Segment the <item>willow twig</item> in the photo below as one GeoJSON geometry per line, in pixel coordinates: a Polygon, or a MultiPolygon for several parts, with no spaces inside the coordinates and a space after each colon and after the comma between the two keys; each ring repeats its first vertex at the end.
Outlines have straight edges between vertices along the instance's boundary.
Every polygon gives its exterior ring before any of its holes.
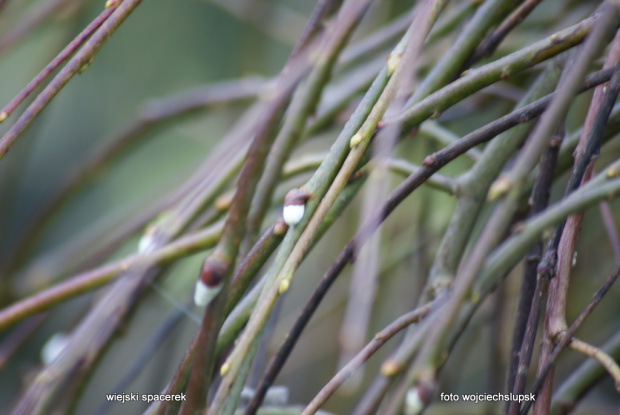
{"type": "Polygon", "coordinates": [[[478,9],[466,27],[449,49],[417,88],[408,103],[409,105],[417,103],[431,94],[447,83],[455,77],[465,61],[478,45],[488,30],[496,20],[500,19],[513,6],[513,2],[508,0],[494,0],[490,1],[485,1],[478,9]]]}
{"type": "MultiPolygon", "coordinates": [[[[415,309],[399,317],[375,335],[372,341],[370,342],[325,385],[302,412],[302,415],[307,415],[314,414],[320,407],[350,375],[362,365],[382,346],[391,338],[400,331],[411,324],[419,322],[422,319],[431,311],[433,304],[431,303],[415,309]]],[[[434,301],[441,301],[439,298],[434,301]]]]}
{"type": "MultiPolygon", "coordinates": [[[[62,182],[40,206],[7,255],[9,262],[4,265],[4,272],[10,272],[21,263],[24,257],[39,237],[47,228],[53,217],[78,189],[97,174],[115,158],[122,154],[123,150],[134,146],[156,128],[161,128],[169,123],[189,114],[226,103],[254,98],[264,86],[264,82],[256,78],[248,78],[195,88],[187,92],[147,102],[143,107],[138,118],[130,123],[119,132],[92,151],[86,158],[77,163],[62,182]]],[[[180,194],[187,193],[188,188],[196,186],[196,182],[202,180],[207,166],[212,169],[213,160],[219,160],[212,156],[208,163],[203,164],[204,168],[200,171],[180,189],[176,192],[178,200],[180,194]]],[[[239,133],[235,140],[225,141],[221,148],[228,147],[239,151],[240,142],[247,139],[239,133]]],[[[254,117],[252,109],[240,120],[249,122],[248,118],[254,117]]],[[[229,163],[233,171],[236,163],[229,163]]]]}
{"type": "Polygon", "coordinates": [[[474,92],[502,79],[505,79],[537,64],[553,57],[581,43],[593,28],[601,14],[596,14],[568,28],[562,30],[546,38],[498,60],[475,69],[469,70],[465,75],[438,91],[410,106],[392,120],[388,119],[386,123],[398,121],[402,123],[404,131],[409,131],[423,121],[432,116],[437,117],[445,110],[474,92]]]}
{"type": "MultiPolygon", "coordinates": [[[[233,342],[248,320],[259,297],[265,278],[257,283],[251,291],[239,302],[235,302],[235,293],[242,293],[236,285],[251,279],[264,264],[281,239],[283,235],[266,236],[276,229],[272,226],[249,253],[252,257],[247,259],[236,269],[231,290],[232,295],[227,299],[226,313],[228,317],[220,330],[215,351],[215,355],[220,355],[233,342]]],[[[315,237],[314,244],[321,238],[343,211],[364,182],[365,173],[361,172],[360,176],[346,187],[332,208],[315,237]]],[[[197,337],[195,337],[178,369],[172,381],[166,390],[166,394],[178,393],[184,390],[194,354],[196,351],[197,337]]],[[[171,413],[176,413],[173,403],[163,402],[158,407],[158,414],[171,413]]]]}
{"type": "Polygon", "coordinates": [[[568,347],[578,352],[594,359],[600,363],[607,371],[614,381],[617,390],[620,390],[620,368],[612,357],[599,348],[573,337],[569,342],[568,347]]]}
{"type": "MultiPolygon", "coordinates": [[[[502,132],[521,123],[527,122],[541,113],[549,102],[552,96],[548,96],[503,117],[469,134],[451,145],[428,157],[425,164],[406,179],[392,192],[385,203],[376,214],[376,218],[383,220],[412,192],[442,167],[471,148],[479,144],[490,140],[502,132]]],[[[367,223],[359,229],[356,234],[341,252],[324,276],[291,329],[266,370],[250,405],[256,409],[260,404],[261,394],[265,393],[281,369],[306,325],[331,285],[343,269],[352,259],[356,247],[361,245],[374,230],[371,223],[367,223]]],[[[611,71],[605,70],[605,77],[596,81],[602,82],[610,76],[611,71]]],[[[376,219],[372,222],[377,223],[376,219]]]]}
{"type": "Polygon", "coordinates": [[[135,254],[123,259],[76,276],[43,291],[0,310],[0,331],[5,329],[29,316],[39,313],[61,302],[105,285],[129,269],[139,264],[162,265],[204,249],[214,246],[222,232],[223,224],[219,223],[211,227],[186,236],[160,249],[147,254],[135,254]]]}
{"type": "MultiPolygon", "coordinates": [[[[247,327],[230,357],[224,364],[228,372],[223,378],[210,410],[213,414],[218,413],[231,386],[236,380],[240,366],[251,346],[261,332],[273,306],[279,295],[287,290],[294,273],[301,260],[309,248],[315,233],[333,203],[353,172],[365,151],[367,146],[390,102],[395,95],[400,81],[421,49],[426,34],[443,5],[442,0],[435,3],[426,3],[414,20],[412,26],[425,24],[424,36],[419,37],[419,42],[412,42],[406,47],[401,61],[396,68],[392,77],[362,126],[350,142],[352,148],[343,165],[329,187],[305,228],[299,239],[279,270],[275,271],[273,283],[264,287],[264,296],[249,322],[247,327]],[[422,20],[418,21],[420,15],[422,20]]],[[[306,189],[310,195],[314,196],[310,190],[306,189]]]]}
{"type": "MultiPolygon", "coordinates": [[[[606,62],[605,67],[615,67],[613,76],[608,86],[595,89],[591,105],[589,109],[581,136],[575,152],[575,163],[565,190],[565,195],[573,191],[590,178],[592,171],[594,159],[599,150],[603,132],[620,89],[620,35],[617,34],[606,62]]],[[[552,239],[553,244],[557,243],[557,261],[554,272],[555,276],[550,283],[543,343],[539,358],[539,367],[545,366],[547,358],[551,352],[552,344],[556,334],[566,329],[565,313],[567,292],[574,258],[574,251],[583,215],[579,214],[570,217],[556,229],[552,239]]],[[[547,413],[549,409],[552,390],[552,380],[550,376],[539,395],[534,411],[536,415],[547,413]]]]}
{"type": "MultiPolygon", "coordinates": [[[[222,237],[215,250],[204,262],[201,273],[215,274],[223,277],[221,293],[215,300],[213,307],[209,307],[207,311],[214,310],[210,317],[217,322],[213,324],[204,323],[203,328],[210,327],[210,331],[200,330],[199,349],[203,344],[206,352],[196,357],[205,360],[196,364],[194,370],[210,374],[210,370],[201,367],[201,364],[213,365],[212,358],[215,345],[215,334],[222,323],[221,312],[229,285],[230,268],[238,253],[245,228],[245,220],[255,194],[260,174],[263,170],[267,153],[274,139],[275,116],[280,114],[289,95],[300,80],[299,75],[305,72],[293,70],[288,62],[282,74],[280,93],[272,98],[272,104],[265,115],[264,123],[257,128],[257,133],[251,146],[239,179],[236,193],[232,203],[222,237]]],[[[341,37],[350,32],[366,9],[367,4],[357,4],[351,9],[343,8],[338,15],[339,24],[335,25],[333,33],[325,35],[329,51],[333,46],[337,51],[341,37]],[[341,11],[347,9],[346,14],[341,11]]],[[[188,388],[188,402],[182,407],[182,413],[190,413],[196,408],[203,408],[206,401],[209,379],[203,379],[198,386],[191,383],[188,388]]],[[[223,406],[224,397],[215,395],[213,406],[219,411],[223,406]]],[[[305,54],[300,54],[293,58],[298,59],[305,54]]]]}
{"type": "MultiPolygon", "coordinates": [[[[536,396],[544,382],[546,377],[549,373],[561,351],[568,346],[577,330],[598,304],[620,275],[620,268],[616,268],[612,274],[608,277],[602,286],[584,308],[566,331],[561,334],[561,338],[555,346],[547,361],[545,366],[541,368],[531,390],[536,396]]],[[[528,413],[533,402],[526,402],[521,409],[520,414],[525,415],[528,413]]]]}
{"type": "MultiPolygon", "coordinates": [[[[0,41],[0,55],[1,55],[32,32],[49,18],[63,8],[69,6],[72,0],[49,0],[43,5],[38,7],[29,14],[22,20],[17,23],[9,32],[4,34],[0,41]]],[[[0,8],[4,6],[4,1],[0,3],[0,8]]]]}
{"type": "Polygon", "coordinates": [[[491,54],[511,30],[525,19],[542,0],[526,0],[516,9],[491,33],[478,45],[466,64],[463,66],[468,67],[473,63],[491,54]]]}
{"type": "Polygon", "coordinates": [[[3,136],[0,140],[0,161],[10,149],[10,148],[25,130],[57,94],[69,81],[73,76],[83,69],[84,65],[88,65],[90,61],[106,41],[129,15],[141,2],[141,0],[123,0],[123,1],[65,66],[33,101],[15,123],[3,136]]]}
{"type": "MultiPolygon", "coordinates": [[[[588,358],[575,370],[571,374],[558,388],[554,394],[550,413],[553,415],[566,415],[574,408],[582,397],[598,382],[605,377],[606,371],[604,367],[594,360],[588,358]]],[[[601,349],[607,354],[617,361],[620,357],[620,333],[616,333],[612,338],[605,342],[601,349]]]]}
{"type": "MultiPolygon", "coordinates": [[[[537,279],[537,271],[542,253],[542,243],[537,243],[531,248],[526,257],[522,275],[522,280],[518,298],[518,303],[510,352],[508,370],[505,382],[505,391],[517,394],[523,393],[533,350],[533,344],[537,330],[540,310],[543,298],[546,294],[547,280],[537,279]]],[[[551,189],[552,180],[560,145],[564,135],[564,129],[562,125],[555,138],[551,140],[548,148],[542,156],[539,164],[540,168],[536,178],[531,198],[531,206],[529,217],[533,217],[543,211],[548,205],[551,189]]],[[[513,402],[507,402],[504,408],[504,413],[515,415],[519,407],[513,402]]]]}
{"type": "MultiPolygon", "coordinates": [[[[339,24],[348,23],[350,27],[341,27],[325,37],[321,50],[321,57],[311,71],[305,83],[294,95],[286,116],[284,123],[272,147],[248,215],[246,236],[244,242],[246,249],[253,245],[258,235],[266,212],[270,204],[273,193],[281,174],[282,168],[302,134],[308,117],[316,108],[323,90],[331,76],[332,69],[340,53],[350,36],[357,23],[363,14],[363,11],[358,18],[353,16],[339,24]]],[[[319,2],[320,6],[324,2],[319,2]]],[[[242,249],[242,254],[246,253],[242,249]]],[[[361,9],[365,11],[365,7],[361,9]]]]}
{"type": "Polygon", "coordinates": [[[470,294],[476,277],[492,247],[496,245],[506,230],[516,210],[522,189],[529,174],[533,169],[561,119],[563,119],[591,61],[601,48],[608,31],[615,25],[615,15],[603,14],[600,18],[602,23],[596,27],[579,54],[579,58],[571,68],[571,72],[558,87],[558,93],[535,128],[512,168],[506,175],[500,177],[489,190],[489,200],[495,200],[501,195],[509,192],[508,197],[501,201],[488,220],[470,254],[464,262],[457,274],[453,295],[425,341],[416,360],[417,371],[413,377],[424,390],[433,390],[436,383],[437,368],[443,359],[443,352],[446,341],[461,306],[470,294]]]}

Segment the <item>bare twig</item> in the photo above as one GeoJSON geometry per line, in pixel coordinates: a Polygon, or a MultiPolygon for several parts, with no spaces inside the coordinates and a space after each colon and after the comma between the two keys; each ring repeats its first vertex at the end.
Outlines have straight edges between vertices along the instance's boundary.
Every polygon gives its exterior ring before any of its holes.
{"type": "MultiPolygon", "coordinates": [[[[45,2],[45,4],[35,9],[22,20],[17,23],[13,28],[0,39],[0,55],[1,55],[29,34],[35,30],[51,16],[59,12],[62,8],[70,5],[73,0],[50,0],[45,2]]],[[[0,8],[4,6],[4,0],[0,4],[0,8]]]]}
{"type": "MultiPolygon", "coordinates": [[[[583,183],[588,181],[592,172],[594,159],[599,150],[604,129],[620,89],[620,34],[617,34],[606,62],[605,67],[615,67],[613,76],[608,86],[596,88],[591,103],[578,145],[575,151],[575,162],[573,170],[566,187],[565,195],[570,193],[583,183]]],[[[574,251],[583,216],[580,214],[569,217],[555,232],[552,241],[557,241],[557,260],[555,276],[550,283],[544,336],[539,359],[539,367],[543,367],[551,351],[554,340],[557,334],[566,329],[565,313],[567,292],[574,259],[574,251]]],[[[534,411],[536,415],[546,414],[549,410],[552,390],[552,377],[548,377],[536,403],[534,411]]]]}
{"type": "Polygon", "coordinates": [[[141,2],[141,0],[124,0],[105,21],[82,47],[39,95],[34,100],[10,129],[4,135],[0,140],[0,161],[10,149],[10,148],[23,132],[75,74],[84,69],[84,65],[89,65],[91,60],[101,47],[120,25],[141,2]]]}
{"type": "Polygon", "coordinates": [[[472,250],[458,272],[455,281],[454,292],[433,329],[427,338],[416,360],[417,374],[412,378],[425,390],[434,390],[436,383],[437,368],[441,363],[446,341],[461,306],[470,294],[477,275],[482,268],[488,254],[504,234],[516,210],[521,193],[529,174],[533,169],[557,127],[559,122],[563,119],[592,59],[597,55],[607,34],[615,24],[615,15],[610,13],[601,15],[601,24],[596,26],[591,36],[587,40],[577,60],[570,73],[558,86],[558,93],[537,125],[509,173],[499,177],[489,191],[489,200],[493,201],[508,192],[508,197],[501,201],[488,220],[472,250]]]}
{"type": "MultiPolygon", "coordinates": [[[[537,395],[545,380],[561,351],[569,344],[577,330],[602,299],[620,275],[620,268],[616,268],[613,273],[609,276],[601,287],[565,332],[561,332],[560,339],[555,346],[544,367],[542,367],[531,390],[536,395],[537,395]]],[[[520,414],[525,415],[529,412],[532,402],[526,402],[521,409],[520,414]]]]}
{"type": "MultiPolygon", "coordinates": [[[[523,392],[533,349],[533,344],[537,330],[541,304],[546,292],[546,284],[541,280],[537,280],[537,271],[542,253],[542,244],[538,243],[529,250],[524,266],[513,334],[505,391],[519,394],[523,392]]],[[[532,191],[530,217],[538,214],[546,208],[548,204],[551,190],[551,184],[559,150],[564,134],[562,125],[555,139],[552,139],[539,164],[540,168],[532,191]]],[[[505,413],[517,414],[518,406],[515,402],[507,402],[504,408],[505,413]]]]}
{"type": "Polygon", "coordinates": [[[5,329],[27,317],[48,309],[53,306],[68,299],[103,286],[129,269],[139,264],[161,265],[180,257],[188,255],[215,245],[222,232],[222,222],[209,228],[184,237],[160,249],[147,254],[136,254],[110,264],[83,273],[5,308],[0,311],[0,330],[5,329]]]}
{"type": "Polygon", "coordinates": [[[526,0],[505,19],[500,25],[479,44],[464,67],[469,67],[473,63],[491,54],[511,30],[524,20],[542,0],[526,0]]]}
{"type": "Polygon", "coordinates": [[[573,337],[569,342],[568,347],[578,352],[597,360],[607,371],[614,381],[617,390],[620,390],[620,368],[612,357],[599,348],[573,337]]]}
{"type": "Polygon", "coordinates": [[[320,407],[335,391],[346,379],[350,376],[384,344],[392,337],[410,324],[417,323],[429,313],[435,304],[441,302],[442,298],[438,298],[431,303],[420,307],[401,316],[395,320],[374,336],[373,340],[369,343],[329,381],[313,399],[303,411],[301,415],[307,415],[314,414],[320,407]]]}
{"type": "MultiPolygon", "coordinates": [[[[479,144],[490,140],[502,132],[521,123],[527,122],[541,113],[550,101],[551,96],[547,96],[529,105],[503,117],[467,135],[457,142],[428,157],[424,165],[405,180],[393,191],[379,211],[375,214],[376,219],[383,220],[412,192],[441,168],[460,155],[479,144]]],[[[263,394],[273,382],[281,369],[305,327],[331,285],[344,268],[352,259],[356,247],[362,245],[375,229],[370,222],[360,228],[356,234],[341,252],[324,276],[301,313],[268,367],[256,390],[254,397],[249,406],[257,409],[263,394]]],[[[603,79],[597,79],[597,82],[602,82],[610,76],[611,71],[605,70],[603,79]]],[[[372,223],[381,222],[376,220],[372,223]]]]}
{"type": "MultiPolygon", "coordinates": [[[[114,3],[108,7],[98,16],[73,40],[30,82],[0,111],[0,122],[6,120],[13,112],[48,76],[66,60],[100,27],[117,8],[118,3],[114,3]]],[[[2,47],[0,44],[0,52],[2,47]]]]}
{"type": "MultiPolygon", "coordinates": [[[[586,359],[559,387],[554,394],[550,413],[554,415],[566,415],[572,410],[583,396],[598,382],[606,376],[606,369],[593,359],[586,359]]],[[[620,333],[617,333],[601,347],[603,351],[617,361],[620,357],[620,333]]]]}

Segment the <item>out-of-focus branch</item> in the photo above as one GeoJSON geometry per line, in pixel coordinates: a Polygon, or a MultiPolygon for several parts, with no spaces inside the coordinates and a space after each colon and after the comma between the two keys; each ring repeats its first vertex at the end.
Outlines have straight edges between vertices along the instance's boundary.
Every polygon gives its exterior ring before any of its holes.
{"type": "Polygon", "coordinates": [[[84,69],[84,65],[89,65],[91,60],[107,40],[136,7],[141,3],[141,0],[124,0],[105,21],[82,47],[69,61],[64,67],[33,101],[15,123],[3,136],[0,140],[0,160],[4,157],[11,147],[19,137],[49,103],[70,80],[73,76],[84,69]]]}
{"type": "Polygon", "coordinates": [[[162,265],[173,261],[177,259],[214,246],[219,238],[223,228],[223,223],[219,223],[211,227],[183,237],[172,243],[160,249],[148,254],[135,254],[123,259],[76,276],[43,291],[0,310],[0,331],[5,329],[29,316],[36,314],[70,298],[96,289],[108,283],[126,271],[138,265],[145,266],[162,265]]]}
{"type": "MultiPolygon", "coordinates": [[[[246,100],[256,97],[265,84],[262,79],[248,78],[195,88],[187,92],[147,102],[143,107],[138,118],[132,122],[77,163],[59,186],[55,187],[52,193],[39,207],[25,229],[19,234],[23,235],[12,246],[11,250],[6,256],[8,263],[4,264],[4,272],[10,272],[18,266],[38,238],[47,228],[54,216],[78,189],[110,163],[113,158],[119,156],[125,150],[137,144],[155,129],[162,128],[184,116],[195,112],[233,102],[246,100]]],[[[240,121],[247,121],[247,117],[242,117],[240,121]]]]}

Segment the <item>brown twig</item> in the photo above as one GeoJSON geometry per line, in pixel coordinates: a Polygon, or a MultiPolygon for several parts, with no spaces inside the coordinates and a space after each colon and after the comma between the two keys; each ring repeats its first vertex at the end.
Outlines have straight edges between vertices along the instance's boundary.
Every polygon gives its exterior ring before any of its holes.
{"type": "MultiPolygon", "coordinates": [[[[17,23],[13,28],[0,39],[0,56],[2,54],[29,34],[35,30],[49,18],[61,9],[70,5],[72,0],[49,0],[43,5],[38,7],[34,10],[22,20],[17,23]]],[[[4,6],[4,2],[0,2],[0,8],[4,6]]]]}
{"type": "MultiPolygon", "coordinates": [[[[551,414],[556,415],[565,415],[571,412],[572,410],[587,393],[600,381],[604,378],[607,372],[604,367],[597,362],[591,359],[586,359],[558,388],[554,395],[551,410],[551,414]]],[[[601,346],[604,352],[617,361],[620,357],[620,332],[618,332],[601,346]]]]}
{"type": "MultiPolygon", "coordinates": [[[[246,218],[265,164],[266,157],[275,137],[277,122],[282,114],[290,96],[303,76],[311,66],[309,55],[315,52],[314,47],[321,44],[321,39],[317,39],[314,44],[308,46],[301,51],[297,50],[295,56],[291,56],[280,75],[261,120],[256,127],[256,132],[238,180],[237,187],[224,228],[223,235],[213,253],[206,258],[201,269],[201,275],[216,275],[220,280],[221,292],[205,311],[205,318],[211,320],[202,324],[198,335],[197,348],[202,351],[200,364],[193,365],[192,380],[188,386],[188,400],[181,408],[181,414],[189,414],[205,407],[212,369],[217,334],[222,324],[226,298],[230,285],[230,273],[239,251],[246,225],[246,218]]],[[[345,33],[350,29],[346,23],[339,29],[345,33]]],[[[357,16],[353,14],[349,23],[356,21],[357,16]]],[[[310,24],[317,25],[316,21],[310,24]]],[[[334,40],[339,40],[336,35],[334,40]]]]}
{"type": "MultiPolygon", "coordinates": [[[[477,276],[490,252],[499,242],[505,233],[518,207],[528,177],[560,123],[564,118],[592,60],[596,57],[609,31],[615,27],[615,15],[603,14],[599,18],[601,23],[593,29],[592,33],[586,40],[577,60],[566,78],[559,83],[557,93],[545,114],[542,116],[509,172],[500,176],[489,189],[488,200],[492,202],[505,195],[488,219],[469,255],[463,260],[454,280],[453,294],[425,341],[416,359],[415,370],[412,380],[425,390],[432,390],[436,387],[438,368],[444,359],[445,347],[449,335],[457,321],[457,315],[470,294],[477,276]]],[[[428,404],[428,400],[423,403],[428,404]]]]}
{"type": "MultiPolygon", "coordinates": [[[[606,280],[602,286],[595,294],[585,307],[580,313],[567,330],[559,334],[559,339],[548,359],[544,367],[541,368],[533,385],[531,391],[534,395],[538,395],[539,391],[552,368],[560,353],[569,343],[576,332],[585,320],[593,311],[611,287],[620,276],[620,266],[613,271],[613,272],[606,280]]],[[[526,402],[521,409],[520,415],[527,415],[533,403],[534,402],[526,402]]]]}
{"type": "MultiPolygon", "coordinates": [[[[520,394],[523,390],[531,357],[533,343],[535,336],[542,298],[546,292],[537,282],[537,270],[542,252],[542,243],[537,243],[528,253],[523,269],[521,287],[519,294],[508,369],[506,381],[505,391],[520,394]]],[[[553,177],[560,146],[565,133],[562,127],[545,152],[539,163],[540,169],[537,175],[531,197],[531,207],[529,215],[531,217],[543,211],[548,205],[553,177]]],[[[512,402],[507,402],[504,408],[505,413],[519,410],[512,402]]]]}
{"type": "MultiPolygon", "coordinates": [[[[614,74],[608,86],[596,88],[590,106],[579,143],[575,151],[575,163],[565,191],[565,196],[571,193],[583,183],[587,182],[591,176],[594,160],[599,150],[603,133],[613,106],[620,91],[620,32],[615,38],[606,62],[605,67],[614,67],[614,74]]],[[[557,334],[566,329],[565,312],[567,294],[571,270],[573,266],[575,246],[584,214],[571,215],[556,231],[552,241],[558,240],[556,275],[550,282],[545,325],[545,331],[539,359],[539,368],[544,366],[553,347],[553,342],[557,334]]],[[[549,410],[552,390],[552,377],[548,377],[536,403],[534,411],[535,415],[547,414],[549,410]]],[[[617,12],[612,9],[611,13],[617,12]]]]}
{"type": "Polygon", "coordinates": [[[481,42],[463,67],[465,68],[469,67],[474,63],[483,58],[490,55],[497,47],[511,30],[512,30],[527,17],[530,13],[542,0],[526,0],[516,9],[490,34],[481,42]]]}
{"type": "Polygon", "coordinates": [[[614,381],[616,386],[616,389],[620,391],[620,368],[613,358],[599,348],[589,344],[574,337],[572,337],[568,345],[568,347],[578,352],[597,360],[607,371],[614,381]]]}
{"type": "Polygon", "coordinates": [[[103,24],[116,9],[119,3],[114,3],[103,11],[73,40],[31,81],[0,111],[0,122],[6,120],[13,112],[48,76],[66,60],[103,24]]]}
{"type": "MultiPolygon", "coordinates": [[[[150,101],[143,106],[139,116],[77,163],[62,182],[45,201],[41,203],[34,215],[6,255],[6,262],[3,266],[3,271],[9,273],[19,266],[28,252],[50,223],[55,214],[70,199],[73,193],[96,175],[125,150],[134,146],[142,139],[146,138],[154,129],[161,128],[173,121],[192,113],[224,104],[255,97],[264,86],[264,81],[257,78],[248,78],[235,81],[225,82],[199,87],[183,93],[150,101]]],[[[169,199],[177,199],[204,178],[207,162],[202,169],[169,199]]],[[[238,151],[242,140],[246,142],[246,137],[240,135],[225,143],[219,148],[230,147],[238,151]]],[[[217,158],[210,157],[208,167],[212,169],[212,161],[217,158]]],[[[241,122],[247,118],[242,116],[241,122]]]]}
{"type": "Polygon", "coordinates": [[[442,301],[442,298],[436,298],[433,302],[420,307],[401,316],[375,335],[373,339],[324,386],[316,395],[304,410],[301,415],[307,415],[314,414],[327,399],[334,393],[336,389],[362,365],[382,346],[391,338],[400,331],[411,324],[416,323],[423,319],[431,310],[435,306],[442,301]]]}
{"type": "MultiPolygon", "coordinates": [[[[274,381],[308,322],[332,284],[347,264],[353,259],[353,255],[357,247],[361,246],[374,231],[373,223],[379,224],[412,192],[441,168],[457,157],[479,144],[490,140],[502,132],[521,123],[527,122],[542,113],[550,101],[553,93],[511,113],[465,136],[460,140],[429,156],[425,160],[423,166],[405,180],[391,193],[382,207],[375,215],[380,221],[369,222],[362,226],[341,252],[325,274],[316,288],[277,352],[265,371],[252,400],[249,405],[254,408],[258,408],[264,394],[274,381]]],[[[591,88],[593,82],[597,83],[605,82],[611,74],[611,70],[605,70],[587,78],[586,84],[591,88]]]]}
{"type": "Polygon", "coordinates": [[[6,132],[0,140],[0,160],[4,157],[14,143],[25,130],[68,82],[76,74],[84,69],[84,65],[88,65],[94,56],[107,40],[136,7],[141,3],[141,0],[124,0],[104,22],[84,45],[34,100],[28,107],[11,128],[6,132]]]}
{"type": "Polygon", "coordinates": [[[221,223],[217,225],[184,237],[160,249],[145,255],[137,254],[83,273],[43,291],[0,310],[0,331],[27,317],[48,309],[54,305],[80,294],[91,291],[108,283],[116,277],[131,268],[145,263],[150,265],[163,264],[179,256],[187,255],[214,245],[221,232],[221,223]]]}

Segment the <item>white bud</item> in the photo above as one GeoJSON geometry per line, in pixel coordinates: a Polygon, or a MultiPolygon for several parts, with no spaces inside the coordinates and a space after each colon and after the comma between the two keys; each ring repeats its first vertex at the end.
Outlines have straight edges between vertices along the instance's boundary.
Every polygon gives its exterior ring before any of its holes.
{"type": "Polygon", "coordinates": [[[292,204],[284,206],[283,211],[283,216],[284,222],[290,226],[293,226],[300,222],[303,217],[305,208],[304,204],[298,205],[292,204]]]}
{"type": "Polygon", "coordinates": [[[424,404],[421,399],[418,392],[418,388],[410,388],[407,392],[405,402],[405,415],[415,415],[420,414],[424,407],[424,404]]]}
{"type": "Polygon", "coordinates": [[[141,238],[139,242],[138,249],[138,253],[143,254],[144,254],[148,253],[152,251],[154,247],[154,239],[152,235],[148,234],[144,234],[141,238]]]}
{"type": "Polygon", "coordinates": [[[71,338],[63,333],[59,332],[48,339],[48,340],[44,345],[41,350],[40,355],[42,362],[46,365],[48,365],[56,359],[63,351],[67,346],[71,338]]]}
{"type": "Polygon", "coordinates": [[[139,242],[138,247],[138,254],[147,254],[155,250],[156,246],[156,240],[155,236],[158,229],[154,226],[150,225],[146,229],[139,242]]]}
{"type": "Polygon", "coordinates": [[[214,287],[210,287],[205,284],[201,279],[198,279],[195,286],[194,299],[195,304],[200,307],[204,307],[208,305],[217,295],[220,291],[222,287],[221,283],[214,287]]]}

